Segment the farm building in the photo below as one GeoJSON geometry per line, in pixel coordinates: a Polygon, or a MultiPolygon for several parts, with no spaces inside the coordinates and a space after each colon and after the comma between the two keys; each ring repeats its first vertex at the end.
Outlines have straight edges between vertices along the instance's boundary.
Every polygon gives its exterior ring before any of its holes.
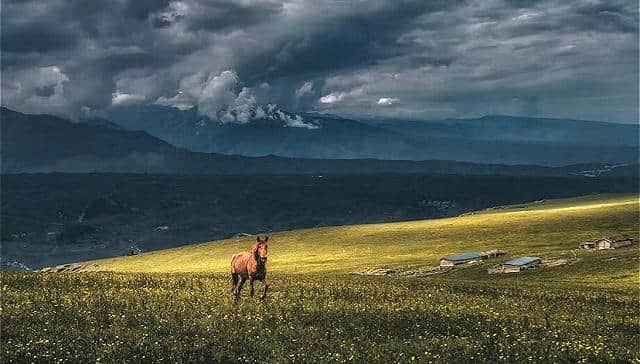
{"type": "Polygon", "coordinates": [[[490,251],[484,252],[480,254],[483,259],[488,259],[495,258],[506,255],[506,252],[498,250],[492,250],[490,251]]]}
{"type": "Polygon", "coordinates": [[[589,250],[591,249],[595,249],[596,245],[594,241],[593,243],[592,241],[590,242],[584,242],[579,245],[580,250],[581,249],[585,249],[589,250]]]}
{"type": "Polygon", "coordinates": [[[594,250],[605,250],[614,249],[630,245],[633,243],[633,239],[629,237],[625,236],[619,236],[615,237],[607,237],[600,239],[594,241],[584,242],[579,245],[579,248],[583,249],[594,250]]]}
{"type": "Polygon", "coordinates": [[[542,262],[541,258],[537,257],[532,257],[527,256],[521,257],[516,259],[505,262],[502,266],[502,273],[506,273],[519,272],[526,269],[536,266],[542,262]]]}
{"type": "Polygon", "coordinates": [[[463,253],[465,254],[460,254],[441,258],[440,263],[440,267],[449,267],[474,261],[478,261],[483,259],[482,255],[478,253],[463,253]]]}
{"type": "Polygon", "coordinates": [[[617,248],[631,245],[633,242],[633,238],[627,237],[622,236],[620,237],[608,237],[599,239],[594,242],[597,250],[602,250],[615,249],[617,248]]]}

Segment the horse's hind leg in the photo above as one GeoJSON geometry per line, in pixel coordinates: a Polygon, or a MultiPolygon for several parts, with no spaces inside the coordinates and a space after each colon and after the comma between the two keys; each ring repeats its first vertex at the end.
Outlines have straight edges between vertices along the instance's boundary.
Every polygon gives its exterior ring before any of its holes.
{"type": "Polygon", "coordinates": [[[234,294],[235,294],[237,285],[238,284],[239,276],[237,273],[231,273],[232,280],[232,284],[231,293],[234,294]]]}

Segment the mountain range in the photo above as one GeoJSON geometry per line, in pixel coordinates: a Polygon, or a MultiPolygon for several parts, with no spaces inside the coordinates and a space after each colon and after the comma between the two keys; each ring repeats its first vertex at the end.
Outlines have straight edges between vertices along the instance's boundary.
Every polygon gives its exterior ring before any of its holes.
{"type": "MultiPolygon", "coordinates": [[[[637,147],[610,147],[621,156],[613,161],[621,163],[594,163],[557,167],[525,165],[485,164],[439,160],[415,161],[411,160],[295,158],[270,155],[258,157],[197,152],[175,146],[145,131],[126,130],[132,125],[114,124],[104,119],[87,122],[74,122],[51,115],[31,115],[1,108],[1,173],[71,172],[85,173],[92,172],[207,174],[319,174],[398,173],[525,175],[556,176],[576,175],[620,175],[637,174],[638,167],[633,158],[637,158],[637,147]]],[[[307,142],[307,150],[322,152],[321,143],[312,139],[307,132],[321,131],[327,140],[327,145],[342,148],[334,151],[331,156],[339,157],[361,145],[378,140],[380,151],[403,146],[409,148],[411,141],[395,131],[350,120],[325,117],[312,121],[318,128],[312,129],[279,125],[280,120],[265,120],[242,125],[214,124],[210,128],[221,132],[219,143],[229,145],[231,137],[240,138],[242,130],[246,132],[243,145],[258,145],[267,150],[277,145],[272,139],[280,136],[281,148],[293,145],[303,147],[307,142]]],[[[187,128],[188,123],[176,119],[176,133],[198,130],[187,128]]],[[[462,145],[450,145],[451,150],[464,149],[462,145]]],[[[604,148],[593,146],[593,152],[599,152],[604,148]]]]}
{"type": "Polygon", "coordinates": [[[263,116],[244,123],[224,123],[198,114],[197,109],[183,110],[161,106],[138,105],[111,109],[106,118],[126,129],[145,131],[178,147],[198,152],[259,156],[270,155],[298,158],[345,159],[368,158],[391,160],[451,160],[477,163],[526,164],[553,166],[595,162],[600,163],[634,162],[638,160],[638,125],[574,120],[496,116],[489,116],[473,119],[452,119],[428,121],[370,120],[355,120],[320,114],[307,114],[295,115],[277,110],[279,114],[263,116]],[[282,118],[304,120],[293,126],[282,118]]]}

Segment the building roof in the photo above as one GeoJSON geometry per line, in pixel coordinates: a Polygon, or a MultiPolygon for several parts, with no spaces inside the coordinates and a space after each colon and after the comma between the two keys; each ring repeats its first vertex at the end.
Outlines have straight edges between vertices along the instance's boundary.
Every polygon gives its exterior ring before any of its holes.
{"type": "Polygon", "coordinates": [[[463,261],[477,259],[481,259],[482,257],[479,253],[475,253],[471,252],[472,253],[466,253],[450,256],[449,256],[442,258],[447,260],[454,261],[463,261]]]}
{"type": "Polygon", "coordinates": [[[542,259],[538,257],[534,257],[524,256],[526,257],[522,257],[508,261],[504,263],[506,265],[521,266],[529,264],[540,260],[542,259]]]}

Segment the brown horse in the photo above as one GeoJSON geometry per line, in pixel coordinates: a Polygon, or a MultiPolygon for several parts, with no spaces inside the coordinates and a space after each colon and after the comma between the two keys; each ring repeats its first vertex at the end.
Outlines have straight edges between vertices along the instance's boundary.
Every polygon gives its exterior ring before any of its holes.
{"type": "Polygon", "coordinates": [[[231,262],[231,273],[233,286],[231,291],[237,301],[240,296],[242,288],[246,280],[249,279],[251,297],[254,297],[254,280],[262,281],[264,286],[264,291],[260,299],[265,299],[269,285],[266,280],[267,266],[266,268],[268,249],[268,236],[263,240],[258,236],[251,252],[243,252],[233,256],[231,262]]]}

